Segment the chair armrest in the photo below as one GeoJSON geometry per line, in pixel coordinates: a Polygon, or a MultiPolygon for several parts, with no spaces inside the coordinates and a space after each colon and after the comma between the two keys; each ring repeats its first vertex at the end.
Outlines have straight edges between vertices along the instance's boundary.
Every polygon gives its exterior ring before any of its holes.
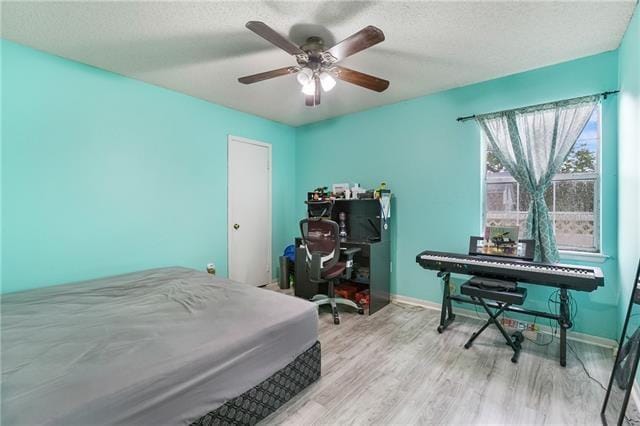
{"type": "Polygon", "coordinates": [[[351,279],[353,267],[353,258],[355,254],[361,251],[361,248],[357,247],[353,247],[343,251],[341,254],[345,255],[347,259],[346,262],[346,266],[345,271],[342,277],[348,280],[351,279]]]}
{"type": "Polygon", "coordinates": [[[357,253],[361,251],[361,248],[357,247],[353,247],[343,251],[341,252],[350,259],[357,253]]]}

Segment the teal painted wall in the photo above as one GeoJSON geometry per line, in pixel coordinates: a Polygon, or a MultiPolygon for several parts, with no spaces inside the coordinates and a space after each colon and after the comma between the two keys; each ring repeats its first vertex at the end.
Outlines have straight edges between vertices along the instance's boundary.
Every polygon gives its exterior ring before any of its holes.
{"type": "Polygon", "coordinates": [[[637,265],[640,258],[640,78],[640,12],[636,8],[635,15],[630,23],[619,50],[619,74],[620,92],[618,96],[619,108],[619,174],[618,178],[619,196],[619,231],[618,236],[619,250],[619,272],[621,287],[619,309],[619,318],[620,330],[623,323],[637,265]]]}
{"type": "Polygon", "coordinates": [[[296,230],[295,200],[290,186],[294,178],[295,130],[290,127],[57,57],[6,41],[1,41],[2,61],[2,289],[6,292],[161,266],[180,265],[203,269],[207,262],[215,261],[221,275],[226,275],[227,243],[227,135],[231,134],[271,143],[273,148],[273,244],[274,264],[284,245],[290,241],[296,230]]]}
{"type": "MultiPolygon", "coordinates": [[[[468,236],[481,230],[481,151],[479,131],[474,122],[456,123],[456,117],[610,90],[618,86],[618,66],[624,91],[632,94],[630,105],[611,97],[603,103],[602,248],[611,258],[601,265],[607,277],[607,287],[591,294],[575,294],[580,304],[575,330],[614,339],[620,319],[618,273],[628,273],[628,260],[618,265],[618,220],[626,226],[620,228],[620,252],[631,260],[633,239],[623,238],[633,216],[618,215],[618,184],[621,188],[620,205],[632,205],[638,199],[637,170],[626,153],[636,153],[637,128],[624,118],[638,106],[637,75],[637,15],[619,52],[611,52],[390,105],[294,129],[290,127],[0,40],[2,67],[2,150],[1,154],[2,252],[2,290],[7,292],[153,267],[178,264],[199,268],[215,260],[221,275],[226,275],[226,142],[228,133],[273,143],[273,234],[274,274],[277,255],[297,232],[297,221],[304,213],[303,199],[308,189],[337,182],[358,182],[371,188],[384,179],[395,193],[393,208],[393,292],[434,302],[440,299],[440,286],[433,273],[422,270],[414,263],[415,254],[426,248],[464,252],[468,236]],[[617,176],[618,160],[631,172],[631,180],[617,176]],[[618,120],[621,130],[621,152],[618,156],[618,120]],[[331,159],[331,165],[317,161],[317,157],[331,159]]],[[[545,310],[548,290],[532,289],[528,306],[545,310]]]]}
{"type": "MultiPolygon", "coordinates": [[[[423,270],[415,264],[415,255],[425,249],[461,252],[468,250],[468,237],[481,231],[481,206],[482,172],[480,131],[474,122],[458,123],[456,117],[590,94],[617,88],[617,51],[602,54],[410,100],[297,128],[297,210],[299,217],[304,214],[303,200],[307,191],[319,186],[340,182],[358,182],[367,187],[374,187],[385,180],[395,195],[392,211],[393,260],[392,293],[437,302],[441,296],[441,286],[433,272],[423,270]]],[[[617,328],[617,310],[618,292],[616,259],[617,243],[617,102],[614,96],[603,102],[602,197],[602,250],[612,257],[601,265],[607,277],[606,287],[590,294],[574,294],[580,304],[574,330],[614,339],[617,328]]],[[[547,298],[550,291],[543,288],[530,288],[528,305],[533,308],[547,310],[547,298]]]]}

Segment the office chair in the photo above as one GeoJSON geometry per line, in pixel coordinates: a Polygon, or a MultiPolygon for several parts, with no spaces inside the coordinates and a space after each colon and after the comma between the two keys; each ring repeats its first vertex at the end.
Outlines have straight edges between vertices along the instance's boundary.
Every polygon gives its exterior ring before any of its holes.
{"type": "Polygon", "coordinates": [[[310,299],[318,306],[327,304],[331,306],[334,322],[339,325],[340,321],[337,305],[345,305],[355,308],[359,314],[364,314],[364,309],[351,300],[335,296],[335,285],[339,283],[341,279],[346,279],[350,277],[354,254],[361,250],[357,248],[352,248],[342,252],[347,258],[347,262],[340,262],[340,248],[339,227],[336,222],[322,217],[311,217],[300,221],[300,230],[306,253],[306,264],[308,272],[309,281],[315,283],[328,283],[328,294],[317,294],[310,299]]]}

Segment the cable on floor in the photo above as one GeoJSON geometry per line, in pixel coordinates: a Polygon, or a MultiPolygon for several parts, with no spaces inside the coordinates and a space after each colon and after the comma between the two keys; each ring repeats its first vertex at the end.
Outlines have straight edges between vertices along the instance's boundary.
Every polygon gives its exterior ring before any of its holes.
{"type": "Polygon", "coordinates": [[[607,388],[597,379],[590,374],[584,363],[572,346],[567,341],[567,345],[573,354],[580,364],[583,370],[588,377],[590,379],[596,383],[606,392],[607,388]]]}

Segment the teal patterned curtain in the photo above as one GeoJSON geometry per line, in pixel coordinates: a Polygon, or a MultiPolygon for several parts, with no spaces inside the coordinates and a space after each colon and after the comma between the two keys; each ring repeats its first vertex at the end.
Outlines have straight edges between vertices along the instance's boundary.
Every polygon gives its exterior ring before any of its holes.
{"type": "Polygon", "coordinates": [[[476,119],[487,138],[495,155],[524,190],[530,194],[531,200],[527,216],[526,231],[527,238],[535,239],[535,261],[557,262],[559,258],[552,221],[544,197],[544,193],[551,183],[553,177],[559,170],[590,117],[599,99],[597,95],[478,116],[476,119]]]}

